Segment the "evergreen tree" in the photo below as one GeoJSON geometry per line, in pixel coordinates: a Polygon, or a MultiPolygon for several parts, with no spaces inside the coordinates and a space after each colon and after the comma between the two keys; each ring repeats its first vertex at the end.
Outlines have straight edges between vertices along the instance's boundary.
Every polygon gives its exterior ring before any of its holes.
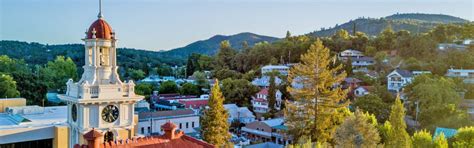
{"type": "Polygon", "coordinates": [[[342,71],[342,65],[331,66],[333,57],[330,57],[329,49],[323,46],[322,41],[318,40],[311,45],[307,53],[301,56],[301,63],[295,66],[290,70],[287,82],[297,84],[287,88],[288,90],[295,100],[294,103],[287,103],[285,113],[286,120],[289,130],[289,134],[293,136],[296,141],[303,139],[309,139],[314,142],[319,142],[323,143],[328,141],[331,142],[336,127],[341,124],[347,112],[346,109],[348,103],[340,103],[345,101],[347,92],[342,90],[340,87],[334,88],[334,84],[339,83],[346,77],[346,73],[342,71]]]}
{"type": "Polygon", "coordinates": [[[364,114],[361,110],[357,109],[354,114],[346,118],[342,125],[337,128],[334,137],[337,146],[344,147],[354,147],[352,146],[361,147],[376,147],[380,140],[380,137],[376,127],[377,123],[374,115],[368,114],[364,114]]]}
{"type": "Polygon", "coordinates": [[[353,75],[352,60],[353,59],[349,58],[346,60],[345,66],[344,64],[345,70],[348,76],[352,76],[353,75]]]}
{"type": "Polygon", "coordinates": [[[448,142],[446,138],[445,137],[444,133],[440,132],[442,133],[440,134],[439,135],[435,137],[434,142],[433,140],[434,146],[436,148],[448,148],[448,142]]]}
{"type": "Polygon", "coordinates": [[[391,108],[391,112],[389,118],[390,124],[391,122],[391,132],[389,132],[387,141],[385,142],[386,146],[391,147],[409,147],[411,146],[410,137],[406,130],[406,124],[404,119],[405,115],[405,111],[402,102],[401,104],[401,100],[398,95],[394,103],[391,108]]]}
{"type": "Polygon", "coordinates": [[[457,148],[474,147],[474,126],[470,126],[468,127],[464,127],[460,128],[454,137],[453,147],[457,148]]]}
{"type": "Polygon", "coordinates": [[[223,69],[233,69],[233,65],[232,61],[233,61],[235,54],[236,56],[236,51],[233,49],[232,48],[230,42],[227,40],[220,42],[220,47],[215,59],[215,70],[217,71],[223,69]]]}
{"type": "Polygon", "coordinates": [[[274,118],[277,111],[275,107],[276,105],[276,93],[278,89],[277,85],[276,87],[275,78],[277,77],[278,73],[277,71],[273,71],[266,74],[270,77],[270,82],[268,90],[268,103],[269,111],[266,117],[269,118],[274,118]]]}
{"type": "Polygon", "coordinates": [[[201,121],[201,128],[203,139],[208,142],[218,147],[226,146],[230,140],[229,127],[229,123],[227,122],[228,114],[223,105],[224,98],[221,92],[218,80],[217,80],[212,88],[210,97],[209,102],[209,108],[204,111],[201,121]]]}
{"type": "Polygon", "coordinates": [[[423,130],[415,132],[412,138],[413,142],[413,148],[424,148],[433,147],[432,140],[432,136],[429,132],[425,130],[423,130]]]}

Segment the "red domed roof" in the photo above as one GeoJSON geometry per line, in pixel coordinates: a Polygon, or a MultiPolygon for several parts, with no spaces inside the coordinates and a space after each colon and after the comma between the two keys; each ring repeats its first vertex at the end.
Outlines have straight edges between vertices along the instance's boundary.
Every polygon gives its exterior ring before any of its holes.
{"type": "Polygon", "coordinates": [[[89,28],[87,34],[87,39],[92,39],[93,37],[93,31],[94,29],[96,33],[95,34],[96,38],[105,39],[112,39],[112,29],[110,26],[104,19],[100,18],[93,22],[92,24],[89,28]]]}

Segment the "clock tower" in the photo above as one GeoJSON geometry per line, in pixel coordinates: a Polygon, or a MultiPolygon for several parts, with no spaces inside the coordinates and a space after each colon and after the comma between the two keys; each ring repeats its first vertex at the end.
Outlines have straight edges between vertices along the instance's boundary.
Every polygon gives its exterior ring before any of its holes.
{"type": "Polygon", "coordinates": [[[76,83],[71,79],[66,83],[67,87],[66,93],[58,96],[62,101],[67,102],[68,110],[69,138],[70,148],[75,144],[83,144],[87,142],[83,139],[83,135],[92,129],[99,131],[104,135],[103,140],[106,141],[132,138],[134,135],[134,104],[145,97],[134,94],[134,87],[135,85],[133,81],[123,82],[120,79],[116,69],[118,69],[116,56],[117,52],[116,45],[117,41],[115,33],[99,11],[98,19],[89,27],[83,40],[85,45],[84,52],[85,65],[83,67],[84,71],[80,80],[76,83]]]}

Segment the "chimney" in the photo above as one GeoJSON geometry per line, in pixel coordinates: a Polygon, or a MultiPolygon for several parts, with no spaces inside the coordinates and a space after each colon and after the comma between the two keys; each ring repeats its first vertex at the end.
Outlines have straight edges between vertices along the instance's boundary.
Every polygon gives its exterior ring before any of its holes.
{"type": "Polygon", "coordinates": [[[170,140],[179,138],[184,134],[181,130],[179,133],[176,133],[176,130],[177,126],[171,122],[169,120],[168,122],[161,126],[161,127],[165,133],[162,136],[167,139],[171,139],[170,140]]]}
{"type": "Polygon", "coordinates": [[[93,128],[92,130],[85,134],[84,134],[83,138],[87,140],[88,144],[88,146],[91,146],[93,148],[100,148],[101,141],[101,137],[103,137],[103,134],[99,132],[93,128]]]}

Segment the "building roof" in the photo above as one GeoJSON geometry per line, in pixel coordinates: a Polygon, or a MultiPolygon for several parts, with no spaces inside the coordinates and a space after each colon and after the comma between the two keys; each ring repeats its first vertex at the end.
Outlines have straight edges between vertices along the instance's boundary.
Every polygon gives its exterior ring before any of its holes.
{"type": "Polygon", "coordinates": [[[159,118],[163,118],[178,117],[183,116],[196,115],[195,111],[191,109],[179,109],[175,110],[162,111],[150,112],[141,112],[137,115],[139,115],[139,119],[159,118]]]}
{"type": "Polygon", "coordinates": [[[257,94],[268,95],[268,88],[264,88],[260,90],[257,94]]]}
{"type": "Polygon", "coordinates": [[[67,106],[56,106],[52,107],[39,107],[42,108],[42,112],[31,114],[24,114],[0,113],[0,130],[5,129],[21,128],[34,127],[46,127],[65,124],[67,120],[67,106]]]}
{"type": "Polygon", "coordinates": [[[282,125],[284,121],[284,119],[282,118],[274,118],[276,119],[271,119],[263,121],[261,121],[271,127],[278,126],[278,125],[282,125]]]}
{"type": "Polygon", "coordinates": [[[375,60],[371,57],[361,56],[359,57],[351,57],[351,60],[354,61],[373,61],[375,60]]]}
{"type": "Polygon", "coordinates": [[[289,69],[289,67],[284,65],[267,65],[263,67],[261,68],[263,69],[289,69]]]}
{"type": "Polygon", "coordinates": [[[266,142],[264,143],[255,144],[246,146],[244,147],[248,148],[282,148],[285,146],[281,145],[271,142],[266,142]]]}
{"type": "Polygon", "coordinates": [[[403,77],[412,77],[413,76],[412,72],[408,71],[409,70],[405,70],[399,69],[398,68],[393,71],[395,71],[403,77]]]}
{"type": "Polygon", "coordinates": [[[208,100],[193,100],[189,99],[191,100],[179,100],[178,102],[182,103],[187,108],[193,108],[195,109],[207,106],[208,104],[208,100]]]}
{"type": "MultiPolygon", "coordinates": [[[[166,148],[171,147],[194,148],[214,148],[214,145],[208,143],[194,138],[190,136],[185,135],[182,131],[176,131],[177,126],[171,122],[167,122],[167,123],[161,126],[165,133],[159,136],[151,136],[140,138],[129,139],[123,140],[117,140],[105,143],[102,143],[101,140],[96,139],[101,137],[96,137],[92,139],[87,139],[89,144],[94,144],[92,145],[80,145],[78,144],[74,145],[74,148],[95,148],[95,145],[100,146],[96,148],[119,148],[127,147],[131,148],[135,147],[146,148],[166,148]]],[[[94,128],[91,132],[95,132],[94,128]]]]}
{"type": "MultiPolygon", "coordinates": [[[[270,83],[269,84],[270,80],[270,77],[268,76],[263,76],[259,78],[255,78],[252,82],[253,85],[263,87],[268,87],[270,83]]],[[[275,78],[275,84],[279,85],[282,81],[280,78],[276,77],[275,78]]]]}
{"type": "Polygon", "coordinates": [[[433,138],[434,138],[441,134],[442,133],[444,134],[445,138],[450,138],[456,135],[457,131],[456,129],[447,128],[437,127],[436,126],[435,132],[433,136],[433,138]]]}
{"type": "Polygon", "coordinates": [[[370,92],[371,91],[375,88],[372,86],[360,86],[355,89],[359,89],[360,88],[370,92]]]}
{"type": "Polygon", "coordinates": [[[255,118],[255,117],[251,111],[246,107],[239,107],[235,104],[224,104],[224,107],[228,112],[231,118],[235,118],[234,119],[239,117],[246,118],[255,118]]]}
{"type": "Polygon", "coordinates": [[[100,18],[98,19],[92,23],[88,30],[87,35],[87,39],[91,39],[93,38],[94,30],[95,32],[95,38],[104,39],[111,39],[113,38],[112,33],[112,29],[110,25],[102,18],[100,18]]]}
{"type": "Polygon", "coordinates": [[[356,78],[348,77],[344,79],[344,82],[349,83],[361,83],[362,81],[356,78]]]}

